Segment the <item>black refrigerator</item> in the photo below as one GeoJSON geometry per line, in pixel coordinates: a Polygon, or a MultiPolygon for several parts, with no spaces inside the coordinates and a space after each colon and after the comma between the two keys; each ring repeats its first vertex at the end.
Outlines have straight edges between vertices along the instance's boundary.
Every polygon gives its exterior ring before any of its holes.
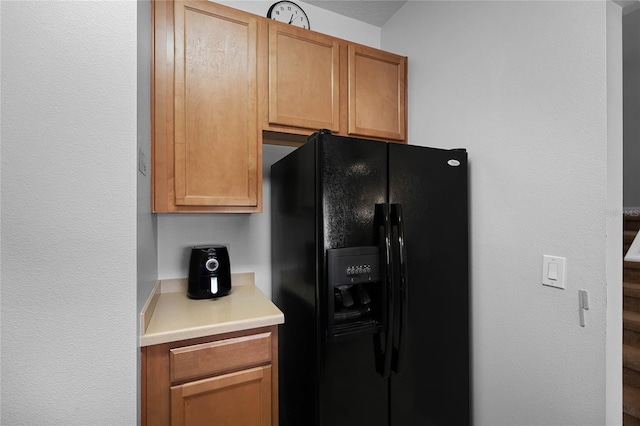
{"type": "Polygon", "coordinates": [[[324,129],[310,136],[307,142],[271,167],[272,298],[286,317],[279,330],[279,409],[281,426],[417,426],[470,424],[470,381],[467,152],[463,149],[448,150],[335,136],[324,129]]]}

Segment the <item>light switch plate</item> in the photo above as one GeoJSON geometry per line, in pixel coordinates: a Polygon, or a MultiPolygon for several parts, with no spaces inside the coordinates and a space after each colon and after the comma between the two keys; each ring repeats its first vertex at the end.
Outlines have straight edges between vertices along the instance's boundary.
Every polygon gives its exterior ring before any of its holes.
{"type": "Polygon", "coordinates": [[[542,284],[545,285],[558,288],[565,289],[566,258],[557,256],[543,255],[542,284]]]}

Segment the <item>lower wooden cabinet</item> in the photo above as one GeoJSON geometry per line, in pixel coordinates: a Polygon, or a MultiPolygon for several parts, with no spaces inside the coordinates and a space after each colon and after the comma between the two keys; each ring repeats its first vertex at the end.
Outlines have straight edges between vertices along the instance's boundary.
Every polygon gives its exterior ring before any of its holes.
{"type": "Polygon", "coordinates": [[[265,426],[278,424],[277,371],[277,325],[258,329],[150,346],[142,348],[142,425],[174,425],[265,426]]]}
{"type": "Polygon", "coordinates": [[[189,425],[210,425],[214,424],[219,426],[254,425],[271,425],[271,366],[263,366],[207,379],[191,382],[171,388],[171,424],[176,426],[189,425]]]}

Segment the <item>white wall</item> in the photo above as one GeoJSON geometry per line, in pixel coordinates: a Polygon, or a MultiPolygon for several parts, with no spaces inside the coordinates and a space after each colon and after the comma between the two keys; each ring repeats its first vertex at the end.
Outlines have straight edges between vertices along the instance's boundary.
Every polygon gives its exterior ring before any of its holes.
{"type": "MultiPolygon", "coordinates": [[[[186,277],[188,273],[189,249],[192,245],[218,243],[229,244],[232,272],[255,272],[256,284],[267,296],[271,296],[269,185],[270,165],[289,152],[292,148],[265,145],[263,151],[264,186],[263,197],[263,214],[157,214],[158,228],[158,275],[159,279],[182,277],[186,277]]],[[[312,28],[316,31],[375,47],[380,46],[380,28],[300,2],[304,8],[310,20],[312,28]]],[[[221,3],[264,17],[272,1],[222,1],[221,3]]]]}
{"type": "Polygon", "coordinates": [[[624,66],[624,86],[625,90],[624,103],[624,207],[633,208],[640,210],[640,119],[640,81],[638,77],[640,73],[640,35],[640,9],[623,16],[623,22],[624,40],[623,44],[624,66]]]}
{"type": "Polygon", "coordinates": [[[2,26],[2,219],[2,355],[1,388],[3,425],[130,425],[136,422],[136,89],[136,2],[77,2],[5,1],[1,2],[2,26]]]}
{"type": "Polygon", "coordinates": [[[607,127],[607,97],[606,2],[432,2],[410,1],[382,28],[382,48],[409,56],[409,140],[411,144],[468,148],[470,161],[473,412],[475,425],[604,425],[608,420],[605,405],[606,379],[606,289],[607,127]],[[567,257],[566,290],[541,286],[542,254],[567,257]],[[588,290],[591,305],[584,328],[579,326],[577,293],[580,289],[588,290]]]}
{"type": "MultiPolygon", "coordinates": [[[[381,30],[380,28],[357,20],[328,11],[302,1],[294,2],[303,8],[309,19],[311,29],[318,32],[351,41],[374,47],[379,47],[381,30]]],[[[225,5],[264,17],[271,6],[275,1],[269,0],[256,0],[252,1],[236,0],[223,0],[215,2],[225,5]]]]}

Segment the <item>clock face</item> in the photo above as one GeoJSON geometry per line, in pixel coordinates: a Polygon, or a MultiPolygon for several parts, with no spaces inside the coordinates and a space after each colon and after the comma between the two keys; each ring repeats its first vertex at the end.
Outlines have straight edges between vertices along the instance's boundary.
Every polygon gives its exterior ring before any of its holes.
{"type": "Polygon", "coordinates": [[[290,1],[278,1],[271,6],[267,13],[267,17],[277,21],[286,23],[307,29],[311,29],[308,18],[306,14],[301,7],[290,1]]]}

